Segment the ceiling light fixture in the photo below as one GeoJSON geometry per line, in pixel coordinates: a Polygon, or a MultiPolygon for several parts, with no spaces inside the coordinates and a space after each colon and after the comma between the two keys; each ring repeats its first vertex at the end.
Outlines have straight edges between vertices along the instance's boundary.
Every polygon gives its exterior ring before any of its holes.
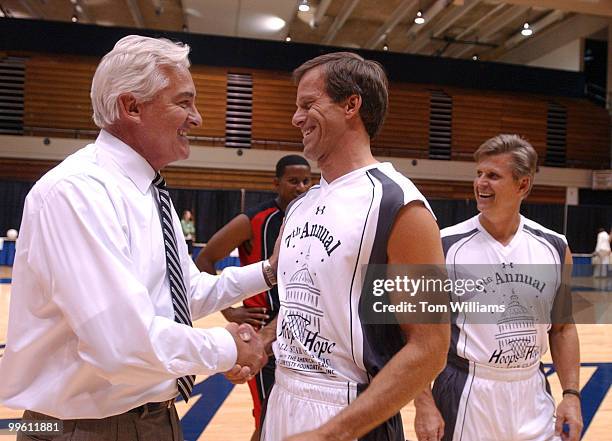
{"type": "Polygon", "coordinates": [[[298,6],[298,10],[302,12],[307,12],[310,10],[310,6],[308,0],[300,0],[298,6]]]}
{"type": "Polygon", "coordinates": [[[75,23],[79,21],[78,15],[76,9],[75,9],[71,18],[71,20],[74,24],[75,23]]]}
{"type": "Polygon", "coordinates": [[[529,24],[528,22],[525,22],[521,31],[521,33],[522,35],[527,37],[532,35],[533,34],[533,30],[529,24]]]}
{"type": "Polygon", "coordinates": [[[263,17],[262,24],[267,31],[277,32],[281,30],[285,27],[286,23],[282,18],[275,16],[267,16],[263,17]]]}
{"type": "Polygon", "coordinates": [[[423,24],[425,23],[425,19],[421,10],[419,9],[414,20],[415,23],[419,25],[423,24]]]}
{"type": "Polygon", "coordinates": [[[389,47],[387,43],[385,42],[383,46],[383,51],[388,51],[389,49],[389,47]]]}
{"type": "Polygon", "coordinates": [[[292,39],[289,33],[285,38],[286,43],[287,42],[291,42],[292,39]]]}
{"type": "Polygon", "coordinates": [[[479,59],[479,58],[478,54],[474,53],[476,54],[473,54],[472,59],[474,61],[478,61],[479,59]]]}

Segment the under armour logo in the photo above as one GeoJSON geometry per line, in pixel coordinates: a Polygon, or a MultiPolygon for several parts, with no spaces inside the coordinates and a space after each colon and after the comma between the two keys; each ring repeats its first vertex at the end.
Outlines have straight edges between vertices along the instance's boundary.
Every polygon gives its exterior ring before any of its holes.
{"type": "Polygon", "coordinates": [[[507,264],[506,263],[502,263],[502,268],[505,269],[507,268],[505,267],[514,268],[512,262],[511,262],[507,264]]]}
{"type": "Polygon", "coordinates": [[[316,215],[322,214],[320,215],[324,214],[324,213],[326,206],[319,207],[319,205],[316,209],[316,215]]]}

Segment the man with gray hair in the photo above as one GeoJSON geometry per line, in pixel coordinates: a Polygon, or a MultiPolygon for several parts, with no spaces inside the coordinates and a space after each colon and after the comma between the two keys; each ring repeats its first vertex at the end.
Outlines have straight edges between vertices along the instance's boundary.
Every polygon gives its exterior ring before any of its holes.
{"type": "Polygon", "coordinates": [[[520,215],[520,205],[532,190],[537,164],[537,152],[526,140],[516,135],[501,134],[486,141],[475,151],[476,171],[473,188],[479,214],[470,219],[442,230],[441,234],[447,265],[454,266],[454,273],[464,274],[472,271],[478,279],[492,281],[484,292],[470,294],[469,302],[504,306],[505,312],[486,314],[457,313],[453,324],[447,366],[435,381],[432,390],[428,387],[415,400],[415,429],[419,441],[548,441],[558,439],[578,441],[582,428],[579,385],[579,342],[575,324],[556,313],[555,305],[564,300],[566,293],[562,276],[564,267],[573,263],[566,237],[520,215]],[[553,363],[563,390],[563,399],[556,408],[540,360],[547,350],[547,342],[550,346],[553,363]],[[514,275],[516,283],[496,283],[514,275]],[[531,285],[519,282],[526,279],[534,281],[531,285]],[[538,280],[547,280],[540,287],[538,280]]]}
{"type": "MultiPolygon", "coordinates": [[[[231,370],[235,378],[245,377],[261,368],[267,362],[262,342],[249,325],[228,324],[225,328],[196,329],[191,321],[229,306],[242,299],[267,289],[274,279],[274,264],[267,262],[226,270],[220,277],[198,272],[181,237],[181,225],[159,171],[172,162],[187,158],[190,150],[187,133],[203,122],[195,104],[196,92],[189,68],[189,46],[167,40],[131,35],[121,39],[99,64],[90,89],[95,121],[101,131],[95,142],[74,153],[40,179],[27,196],[14,268],[7,343],[0,367],[0,399],[7,407],[25,409],[23,418],[30,435],[38,436],[44,427],[57,439],[84,440],[127,440],[174,441],[183,439],[173,400],[189,400],[196,374],[207,375],[231,370]]],[[[31,439],[22,431],[17,440],[31,439]]]]}

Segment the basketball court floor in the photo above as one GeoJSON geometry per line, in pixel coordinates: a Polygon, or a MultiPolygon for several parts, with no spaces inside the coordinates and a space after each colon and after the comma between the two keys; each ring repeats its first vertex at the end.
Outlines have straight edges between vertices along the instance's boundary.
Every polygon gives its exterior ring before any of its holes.
{"type": "MultiPolygon", "coordinates": [[[[193,395],[188,404],[181,401],[176,404],[181,417],[186,441],[206,440],[211,441],[234,441],[249,440],[253,429],[250,394],[246,385],[232,386],[220,375],[208,377],[197,377],[193,395]]],[[[581,390],[583,397],[583,413],[585,424],[584,441],[601,441],[612,440],[612,394],[609,387],[612,382],[612,325],[602,324],[577,325],[581,344],[581,390]]],[[[11,267],[0,267],[0,356],[3,351],[6,340],[10,291],[11,267]]],[[[0,407],[0,441],[14,440],[16,436],[8,434],[8,422],[19,420],[22,411],[0,407]]],[[[612,279],[597,285],[586,279],[584,284],[589,286],[585,294],[592,296],[612,296],[612,279]]],[[[411,403],[402,410],[404,421],[406,438],[411,441],[416,440],[413,427],[414,408],[411,403]]],[[[195,326],[201,327],[224,326],[226,322],[221,314],[217,313],[196,322],[195,326]]],[[[544,360],[550,373],[549,378],[554,396],[558,402],[561,397],[561,390],[556,374],[550,370],[550,352],[544,360]]],[[[612,302],[608,300],[600,304],[606,305],[612,302]]]]}

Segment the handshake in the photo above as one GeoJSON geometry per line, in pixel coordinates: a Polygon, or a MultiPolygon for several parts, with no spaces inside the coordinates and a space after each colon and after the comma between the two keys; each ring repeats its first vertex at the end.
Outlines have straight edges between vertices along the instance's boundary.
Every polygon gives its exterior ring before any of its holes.
{"type": "Polygon", "coordinates": [[[251,325],[243,323],[239,325],[236,323],[229,323],[226,327],[233,337],[236,344],[238,354],[235,366],[229,371],[225,373],[226,378],[234,384],[244,383],[254,377],[263,367],[268,361],[263,340],[257,333],[251,325]]]}

